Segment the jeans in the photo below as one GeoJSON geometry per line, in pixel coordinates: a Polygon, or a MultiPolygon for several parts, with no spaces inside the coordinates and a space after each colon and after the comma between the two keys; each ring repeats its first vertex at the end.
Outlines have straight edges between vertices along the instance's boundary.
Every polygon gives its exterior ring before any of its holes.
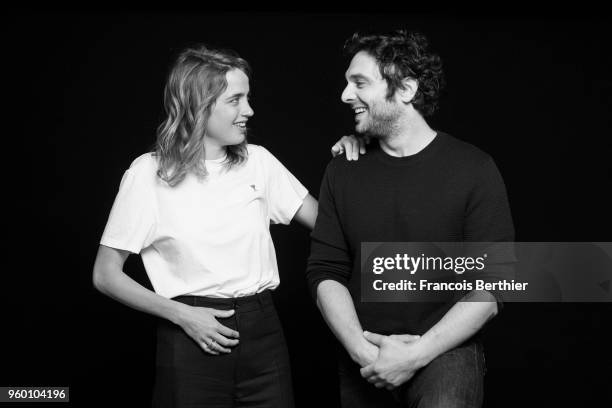
{"type": "Polygon", "coordinates": [[[361,377],[359,366],[350,359],[346,352],[342,352],[339,361],[339,375],[342,407],[349,408],[389,407],[450,408],[473,408],[482,406],[483,396],[483,379],[485,371],[485,362],[482,344],[477,341],[469,341],[458,347],[440,355],[419,371],[408,381],[392,391],[376,388],[361,377]]]}
{"type": "Polygon", "coordinates": [[[160,321],[158,328],[156,365],[156,377],[153,400],[153,406],[162,408],[181,407],[270,407],[289,408],[293,407],[292,381],[288,354],[282,329],[269,291],[242,298],[224,299],[190,296],[183,296],[173,299],[193,306],[214,308],[224,310],[235,309],[234,316],[218,319],[220,323],[240,333],[239,344],[228,354],[213,355],[206,353],[179,327],[166,320],[160,321]]]}

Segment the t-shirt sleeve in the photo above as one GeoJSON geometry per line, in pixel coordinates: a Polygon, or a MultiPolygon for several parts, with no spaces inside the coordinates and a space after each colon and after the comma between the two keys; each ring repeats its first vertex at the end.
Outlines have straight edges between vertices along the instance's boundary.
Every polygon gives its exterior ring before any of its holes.
{"type": "Polygon", "coordinates": [[[129,251],[133,253],[138,253],[152,243],[155,225],[155,196],[152,183],[148,176],[131,167],[124,174],[101,239],[100,244],[110,247],[129,251]]]}
{"type": "Polygon", "coordinates": [[[263,147],[260,147],[265,162],[268,206],[268,214],[271,221],[276,224],[289,224],[302,204],[304,199],[307,195],[308,191],[279,160],[263,147]]]}

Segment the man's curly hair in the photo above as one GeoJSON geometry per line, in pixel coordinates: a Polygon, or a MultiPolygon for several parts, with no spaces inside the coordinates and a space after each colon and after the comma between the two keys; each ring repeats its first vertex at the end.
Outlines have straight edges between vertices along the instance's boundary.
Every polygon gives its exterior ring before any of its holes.
{"type": "Polygon", "coordinates": [[[437,110],[439,94],[445,83],[443,75],[442,64],[440,57],[429,50],[428,40],[423,34],[416,32],[408,32],[404,30],[398,30],[388,34],[379,34],[363,35],[356,33],[344,44],[344,51],[348,57],[352,57],[360,51],[365,51],[376,59],[382,77],[386,80],[388,87],[387,100],[391,99],[397,89],[403,89],[402,80],[408,77],[417,81],[418,89],[412,101],[414,108],[420,112],[424,117],[430,116],[437,110]]]}

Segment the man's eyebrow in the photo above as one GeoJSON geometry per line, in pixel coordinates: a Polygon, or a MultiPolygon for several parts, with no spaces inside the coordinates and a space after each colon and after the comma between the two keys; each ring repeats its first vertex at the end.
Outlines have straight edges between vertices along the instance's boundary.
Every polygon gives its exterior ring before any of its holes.
{"type": "Polygon", "coordinates": [[[371,80],[365,76],[361,74],[352,74],[347,77],[348,80],[356,81],[360,80],[369,82],[371,80]]]}

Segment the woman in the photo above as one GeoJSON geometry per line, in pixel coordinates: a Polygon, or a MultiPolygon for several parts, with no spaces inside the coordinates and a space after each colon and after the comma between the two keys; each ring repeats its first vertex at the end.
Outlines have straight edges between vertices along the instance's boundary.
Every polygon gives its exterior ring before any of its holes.
{"type": "MultiPolygon", "coordinates": [[[[269,230],[270,222],[288,224],[293,218],[312,230],[316,218],[317,202],[290,172],[265,148],[245,143],[247,122],[254,113],[249,104],[249,67],[246,61],[230,52],[201,47],[184,50],[172,68],[166,84],[164,98],[167,117],[159,128],[155,152],[145,154],[136,159],[125,173],[103,234],[94,267],[93,279],[96,289],[133,308],[161,317],[158,329],[154,406],[255,406],[286,407],[293,406],[289,360],[282,331],[270,294],[279,284],[275,253],[269,230]],[[148,290],[121,271],[129,253],[140,253],[155,292],[148,290]]],[[[356,140],[344,138],[334,147],[335,152],[355,150],[356,140]]]]}

